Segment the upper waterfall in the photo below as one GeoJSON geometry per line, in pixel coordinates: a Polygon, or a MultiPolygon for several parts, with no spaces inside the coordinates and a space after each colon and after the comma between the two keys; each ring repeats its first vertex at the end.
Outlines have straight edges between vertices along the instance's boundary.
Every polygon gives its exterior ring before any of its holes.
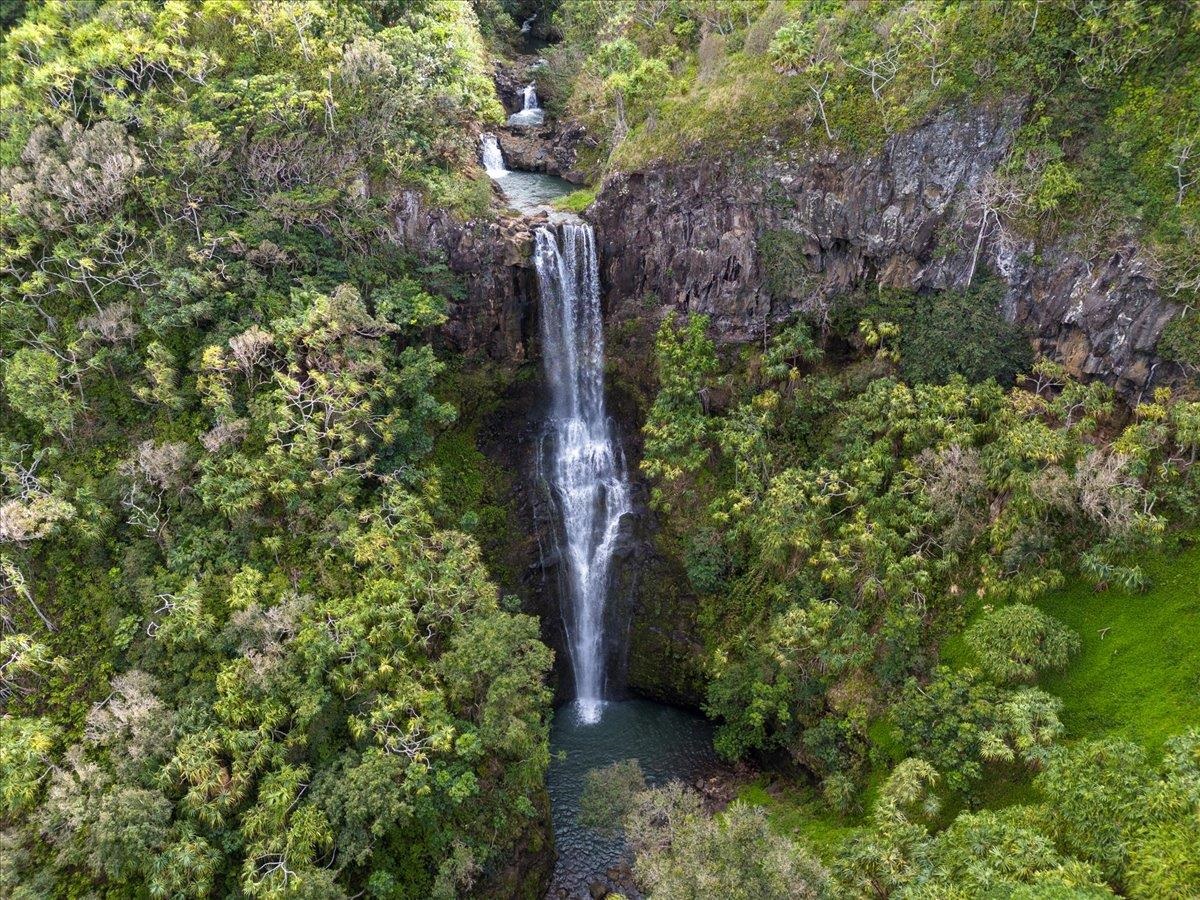
{"type": "Polygon", "coordinates": [[[488,175],[493,178],[499,178],[508,175],[509,171],[506,167],[498,141],[495,135],[490,133],[481,134],[481,150],[482,162],[488,175]]]}
{"type": "Polygon", "coordinates": [[[611,431],[604,400],[604,349],[597,254],[592,226],[573,221],[539,227],[535,234],[534,260],[540,288],[544,370],[550,398],[547,444],[543,459],[544,473],[557,505],[561,524],[561,546],[566,594],[562,610],[577,699],[583,721],[598,721],[605,690],[605,612],[610,586],[611,563],[623,516],[631,512],[631,496],[623,459],[611,431]]]}
{"type": "Polygon", "coordinates": [[[508,120],[508,125],[531,126],[543,124],[545,116],[544,110],[541,109],[536,91],[535,83],[530,83],[525,88],[523,94],[523,109],[511,115],[508,120]]]}

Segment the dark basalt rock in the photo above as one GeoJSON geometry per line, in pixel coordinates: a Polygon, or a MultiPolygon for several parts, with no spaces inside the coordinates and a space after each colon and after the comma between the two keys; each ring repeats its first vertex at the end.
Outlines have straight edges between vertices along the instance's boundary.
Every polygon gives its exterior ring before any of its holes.
{"type": "Polygon", "coordinates": [[[1034,335],[1038,351],[1063,363],[1069,372],[1084,376],[1098,377],[1110,383],[1130,402],[1138,402],[1153,385],[1174,383],[1184,376],[1178,366],[1157,357],[1156,346],[1165,326],[1179,313],[1179,306],[1163,299],[1156,289],[1147,261],[1134,243],[1114,249],[1106,258],[1088,261],[1059,247],[1043,254],[1039,266],[1016,260],[1007,279],[1012,286],[1004,302],[1005,317],[1027,326],[1034,335]]]}
{"type": "Polygon", "coordinates": [[[531,128],[507,127],[496,132],[508,168],[556,175],[576,184],[586,184],[585,176],[579,165],[579,153],[582,148],[593,148],[597,145],[581,124],[571,121],[552,120],[541,126],[531,128]]]}
{"type": "Polygon", "coordinates": [[[493,65],[493,77],[499,99],[507,114],[518,112],[524,107],[524,89],[532,79],[527,67],[536,60],[532,57],[515,66],[499,61],[493,65]]]}
{"type": "Polygon", "coordinates": [[[1148,384],[1177,379],[1179,370],[1156,357],[1155,348],[1164,325],[1177,313],[1177,307],[1157,294],[1148,266],[1133,243],[1116,249],[1105,259],[1087,260],[1063,246],[1044,249],[1034,263],[1033,248],[990,226],[976,255],[979,220],[971,199],[1006,156],[1024,111],[1020,103],[945,113],[908,132],[891,136],[879,154],[864,156],[828,149],[805,153],[777,151],[751,164],[729,158],[650,167],[643,171],[609,176],[589,214],[597,229],[609,309],[615,315],[653,293],[661,302],[659,309],[709,314],[716,338],[733,344],[762,338],[764,330],[802,310],[820,316],[841,293],[870,282],[918,290],[956,288],[989,269],[1009,286],[1001,311],[1026,327],[1041,352],[1062,362],[1072,374],[1104,378],[1128,400],[1136,400],[1148,384]],[[760,244],[763,234],[777,229],[795,235],[807,272],[786,294],[772,294],[760,244]]]}
{"type": "Polygon", "coordinates": [[[405,190],[393,196],[390,205],[394,242],[424,256],[444,260],[452,272],[464,278],[465,298],[448,303],[448,320],[441,330],[440,339],[453,351],[471,355],[481,355],[503,361],[521,361],[528,357],[530,343],[537,331],[533,302],[536,278],[530,257],[533,231],[541,220],[503,215],[493,220],[460,221],[445,210],[428,207],[417,191],[405,190]]]}

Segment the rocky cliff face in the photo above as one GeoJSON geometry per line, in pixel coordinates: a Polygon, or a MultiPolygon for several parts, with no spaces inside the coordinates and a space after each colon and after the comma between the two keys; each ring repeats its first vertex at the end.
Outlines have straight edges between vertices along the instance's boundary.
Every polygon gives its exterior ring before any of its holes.
{"type": "Polygon", "coordinates": [[[441,337],[452,350],[469,355],[484,355],[500,361],[523,361],[529,356],[529,343],[537,333],[534,303],[536,277],[531,262],[532,233],[539,220],[504,215],[488,221],[460,221],[446,211],[426,206],[417,191],[402,191],[390,201],[395,242],[419,254],[444,261],[453,273],[462,277],[465,288],[463,298],[449,303],[441,337]]]}
{"type": "Polygon", "coordinates": [[[1027,327],[1040,351],[1061,361],[1075,374],[1099,377],[1115,385],[1127,399],[1136,399],[1148,383],[1172,379],[1177,373],[1154,356],[1158,337],[1176,310],[1156,293],[1146,265],[1133,245],[1095,262],[1061,248],[1044,249],[1035,263],[1032,245],[1022,244],[989,222],[977,247],[981,224],[975,199],[1008,151],[1023,110],[1016,104],[944,114],[909,132],[893,136],[878,155],[863,157],[829,149],[809,154],[777,152],[750,164],[733,160],[664,166],[609,177],[589,215],[598,229],[610,312],[618,317],[653,294],[660,307],[710,315],[717,337],[728,342],[746,342],[800,311],[820,316],[844,292],[871,282],[919,290],[958,287],[989,269],[1009,285],[1002,312],[1027,327]],[[763,252],[764,235],[784,233],[798,249],[800,276],[781,289],[763,252]]]}
{"type": "Polygon", "coordinates": [[[1175,383],[1184,377],[1178,365],[1158,358],[1156,348],[1164,327],[1178,314],[1181,308],[1158,295],[1148,263],[1135,244],[1127,244],[1096,260],[1088,260],[1057,247],[1042,255],[1041,264],[1034,265],[998,250],[992,259],[1010,287],[1002,308],[1007,318],[1024,325],[1034,338],[1038,352],[1063,363],[1068,371],[1080,376],[1098,377],[1113,385],[1127,401],[1137,403],[1153,385],[1175,383]]]}

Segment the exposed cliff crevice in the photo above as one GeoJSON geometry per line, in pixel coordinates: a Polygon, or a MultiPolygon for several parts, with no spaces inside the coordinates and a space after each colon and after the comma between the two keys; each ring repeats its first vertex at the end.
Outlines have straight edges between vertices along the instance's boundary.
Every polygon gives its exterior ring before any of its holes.
{"type": "Polygon", "coordinates": [[[452,350],[469,355],[484,355],[496,360],[518,362],[527,359],[537,330],[533,303],[535,276],[530,259],[533,230],[538,221],[521,217],[500,215],[491,220],[461,221],[445,210],[428,206],[417,191],[409,190],[396,194],[390,205],[396,243],[423,256],[444,261],[453,274],[461,276],[465,288],[461,297],[447,303],[447,319],[440,336],[452,350]]]}
{"type": "Polygon", "coordinates": [[[976,199],[1007,154],[1023,112],[1018,103],[945,113],[911,131],[891,137],[880,153],[866,157],[830,149],[808,152],[778,152],[751,164],[731,159],[653,167],[645,171],[609,176],[590,214],[600,237],[610,311],[621,319],[625,308],[653,294],[666,308],[710,315],[715,335],[725,342],[746,342],[800,311],[820,316],[839,295],[869,282],[917,290],[959,287],[986,267],[1009,285],[1002,312],[1026,327],[1041,352],[1063,362],[1073,374],[1103,378],[1129,399],[1137,399],[1148,383],[1174,380],[1178,373],[1154,355],[1158,337],[1177,309],[1155,291],[1149,267],[1132,244],[1100,260],[1088,260],[1064,247],[1044,248],[1035,259],[1031,243],[1020,243],[999,228],[987,227],[977,249],[979,222],[976,199]],[[793,234],[802,253],[804,274],[781,290],[762,251],[763,236],[775,230],[793,234]]]}

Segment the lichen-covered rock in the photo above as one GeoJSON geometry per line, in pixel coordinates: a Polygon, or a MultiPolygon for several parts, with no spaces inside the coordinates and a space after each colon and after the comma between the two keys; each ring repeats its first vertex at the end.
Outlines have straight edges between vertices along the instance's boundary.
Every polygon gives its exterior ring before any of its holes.
{"type": "Polygon", "coordinates": [[[765,330],[801,310],[820,316],[838,295],[870,282],[918,290],[958,287],[988,268],[1009,285],[1002,312],[1027,327],[1040,351],[1063,362],[1071,373],[1102,378],[1134,400],[1148,383],[1174,380],[1178,370],[1154,356],[1159,334],[1178,309],[1158,294],[1136,247],[1122,248],[1106,259],[1091,262],[1066,249],[1052,248],[1031,262],[1031,247],[1019,247],[998,228],[987,228],[977,249],[979,221],[972,202],[1007,154],[1024,110],[1018,103],[945,113],[910,131],[892,136],[878,154],[863,156],[833,149],[774,152],[752,164],[729,159],[654,166],[644,171],[610,175],[589,215],[597,227],[609,308],[614,314],[652,294],[660,300],[659,309],[709,314],[716,337],[729,343],[761,339],[765,330]],[[764,238],[773,233],[789,234],[799,259],[799,277],[777,278],[763,252],[764,238]]]}
{"type": "Polygon", "coordinates": [[[440,332],[449,349],[470,355],[483,355],[502,361],[526,360],[536,327],[534,303],[536,278],[531,260],[532,232],[542,220],[525,217],[499,216],[492,220],[460,221],[447,211],[426,206],[418,192],[409,189],[396,194],[390,202],[393,241],[429,258],[441,259],[464,282],[464,296],[447,304],[448,320],[440,332]]]}

